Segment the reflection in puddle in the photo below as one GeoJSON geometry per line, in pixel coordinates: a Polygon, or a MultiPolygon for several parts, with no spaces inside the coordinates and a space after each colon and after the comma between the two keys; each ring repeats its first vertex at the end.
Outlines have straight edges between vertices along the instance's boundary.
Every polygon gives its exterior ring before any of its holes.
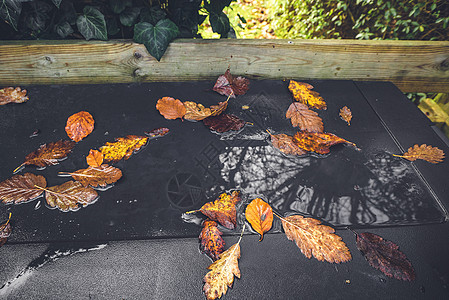
{"type": "Polygon", "coordinates": [[[225,152],[219,155],[219,160],[222,165],[221,176],[229,186],[240,190],[251,199],[261,197],[268,202],[279,212],[286,215],[296,213],[318,217],[336,226],[359,225],[384,225],[425,223],[443,221],[443,216],[435,201],[423,183],[406,162],[395,158],[385,152],[372,153],[366,156],[358,151],[352,151],[344,146],[334,147],[331,155],[325,158],[286,156],[272,146],[240,147],[228,147],[225,152]]]}

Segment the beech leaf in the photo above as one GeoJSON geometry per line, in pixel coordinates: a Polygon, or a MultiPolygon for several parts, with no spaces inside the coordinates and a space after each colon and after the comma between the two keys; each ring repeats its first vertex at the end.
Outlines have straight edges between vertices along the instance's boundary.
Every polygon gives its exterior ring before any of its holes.
{"type": "Polygon", "coordinates": [[[148,137],[132,135],[129,135],[125,137],[120,137],[115,139],[115,142],[108,142],[98,150],[103,154],[104,158],[104,162],[116,162],[122,159],[128,160],[132,154],[137,152],[142,147],[148,142],[148,137]]]}
{"type": "Polygon", "coordinates": [[[271,229],[273,221],[273,214],[271,206],[260,198],[256,198],[250,202],[246,208],[245,213],[246,218],[251,225],[253,229],[261,235],[259,241],[263,240],[263,234],[271,229]]]}
{"type": "Polygon", "coordinates": [[[214,261],[218,260],[220,255],[224,250],[225,243],[221,236],[222,232],[217,228],[218,224],[214,221],[207,219],[202,224],[203,228],[199,236],[201,253],[202,252],[207,255],[214,261]]]}
{"type": "Polygon", "coordinates": [[[291,119],[291,122],[294,127],[298,127],[302,130],[313,132],[323,132],[324,127],[322,120],[317,113],[313,111],[308,109],[307,105],[297,102],[293,102],[290,106],[286,113],[286,118],[291,119]]]}
{"type": "Polygon", "coordinates": [[[87,136],[93,131],[94,127],[94,120],[91,114],[85,111],[81,111],[69,117],[65,129],[67,134],[69,138],[76,142],[80,141],[87,136]]]}
{"type": "Polygon", "coordinates": [[[270,133],[271,139],[271,141],[274,147],[278,149],[282,152],[288,155],[303,155],[307,153],[308,152],[304,150],[295,144],[293,140],[293,137],[285,134],[280,134],[274,135],[270,133]]]}
{"type": "Polygon", "coordinates": [[[220,94],[228,96],[234,99],[236,95],[244,95],[248,91],[249,87],[249,80],[241,76],[235,77],[230,73],[230,69],[228,68],[224,75],[220,75],[217,80],[213,88],[213,90],[220,94]]]}
{"type": "Polygon", "coordinates": [[[157,109],[160,113],[162,115],[167,119],[172,119],[183,118],[186,113],[186,108],[183,103],[179,100],[171,97],[163,97],[157,101],[156,107],[157,109]]]}
{"type": "Polygon", "coordinates": [[[353,143],[339,137],[331,133],[319,133],[301,132],[297,132],[293,138],[293,142],[298,146],[303,149],[307,151],[311,151],[315,152],[319,154],[326,154],[330,152],[330,147],[337,144],[344,143],[352,145],[355,147],[357,146],[353,143]]]}
{"type": "Polygon", "coordinates": [[[90,166],[86,169],[81,169],[74,172],[70,173],[61,172],[61,174],[67,174],[72,176],[72,178],[81,183],[85,187],[89,186],[95,187],[99,186],[103,188],[107,186],[108,184],[112,184],[118,181],[122,177],[122,173],[120,169],[106,164],[96,167],[90,166]]]}
{"type": "Polygon", "coordinates": [[[40,146],[40,148],[29,154],[25,158],[25,162],[13,171],[15,172],[19,169],[24,165],[34,165],[40,167],[44,167],[58,164],[61,160],[65,159],[75,145],[75,142],[71,141],[62,140],[46,144],[40,146]]]}
{"type": "Polygon", "coordinates": [[[14,87],[5,87],[7,88],[0,89],[0,105],[4,105],[10,103],[21,103],[25,102],[29,100],[29,96],[26,96],[27,90],[23,89],[22,91],[20,87],[12,88],[14,87]]]}
{"type": "Polygon", "coordinates": [[[199,121],[211,116],[211,109],[205,107],[201,104],[200,104],[190,101],[183,102],[186,110],[184,117],[187,120],[192,120],[199,121]]]}
{"type": "Polygon", "coordinates": [[[434,164],[438,163],[443,161],[445,157],[445,153],[440,149],[436,147],[433,147],[429,145],[423,144],[419,146],[416,143],[414,146],[409,148],[407,152],[402,155],[395,155],[393,156],[405,158],[410,161],[414,161],[418,159],[421,159],[434,164]]]}
{"type": "Polygon", "coordinates": [[[339,235],[334,234],[335,230],[331,227],[321,224],[321,221],[313,218],[307,218],[297,215],[293,215],[281,219],[284,230],[286,235],[289,240],[294,241],[303,254],[309,259],[313,256],[320,261],[326,261],[332,263],[338,263],[350,261],[352,257],[349,250],[339,235]]]}
{"type": "Polygon", "coordinates": [[[399,280],[411,281],[415,279],[415,273],[412,265],[404,253],[399,250],[399,246],[392,242],[384,239],[380,236],[367,232],[362,233],[357,233],[356,238],[357,248],[359,249],[371,266],[379,270],[389,277],[393,277],[399,280]]]}
{"type": "Polygon", "coordinates": [[[160,128],[154,129],[148,132],[145,132],[145,135],[149,137],[150,139],[154,138],[161,137],[169,133],[170,130],[168,128],[162,127],[160,128]]]}
{"type": "Polygon", "coordinates": [[[222,114],[217,116],[211,117],[209,117],[203,120],[204,125],[206,125],[210,130],[222,133],[232,130],[237,131],[244,127],[246,123],[245,121],[241,119],[234,115],[226,114],[222,114]]]}
{"type": "Polygon", "coordinates": [[[4,224],[0,225],[0,247],[4,245],[6,243],[7,239],[11,234],[12,230],[10,223],[11,215],[13,214],[9,213],[9,217],[7,221],[4,224]]]}
{"type": "Polygon", "coordinates": [[[46,188],[41,188],[46,191],[46,200],[49,206],[54,208],[56,207],[65,212],[70,211],[76,211],[80,208],[78,204],[80,204],[84,207],[94,202],[98,198],[98,194],[93,188],[89,187],[84,187],[80,182],[76,181],[69,181],[59,185],[46,188]]]}
{"type": "Polygon", "coordinates": [[[98,167],[102,165],[103,161],[103,155],[100,151],[91,149],[88,156],[86,157],[86,161],[88,165],[94,167],[98,167]]]}
{"type": "Polygon", "coordinates": [[[203,290],[208,300],[213,300],[221,297],[221,296],[226,294],[228,287],[232,287],[235,275],[239,279],[241,275],[238,265],[238,260],[240,257],[240,248],[239,243],[236,243],[227,250],[220,254],[220,259],[217,260],[208,267],[209,271],[205,276],[203,280],[204,282],[203,290]]]}
{"type": "Polygon", "coordinates": [[[346,106],[345,106],[340,109],[340,114],[339,114],[342,120],[345,121],[350,127],[350,122],[352,118],[352,114],[350,109],[346,106]]]}
{"type": "Polygon", "coordinates": [[[42,195],[43,191],[35,187],[36,185],[45,188],[47,184],[46,180],[43,176],[30,173],[26,173],[23,175],[15,175],[8,179],[0,183],[0,199],[5,203],[10,203],[14,202],[16,204],[33,200],[37,198],[42,195]]]}
{"type": "Polygon", "coordinates": [[[310,90],[314,87],[309,84],[295,81],[291,79],[288,87],[292,94],[295,100],[304,104],[312,108],[321,109],[327,110],[327,107],[325,100],[316,92],[310,90]]]}

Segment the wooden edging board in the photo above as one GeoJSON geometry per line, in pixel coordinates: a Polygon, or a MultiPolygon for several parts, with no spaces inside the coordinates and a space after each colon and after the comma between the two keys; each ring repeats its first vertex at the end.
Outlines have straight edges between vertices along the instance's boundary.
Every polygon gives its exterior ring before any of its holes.
{"type": "Polygon", "coordinates": [[[255,40],[233,39],[212,40],[192,39],[179,39],[172,42],[160,62],[149,55],[144,46],[128,40],[94,41],[69,40],[57,41],[0,41],[0,85],[42,84],[120,83],[142,81],[181,81],[214,79],[230,66],[232,73],[255,79],[335,79],[381,81],[392,81],[404,92],[449,92],[449,41],[339,40],[255,40]]]}

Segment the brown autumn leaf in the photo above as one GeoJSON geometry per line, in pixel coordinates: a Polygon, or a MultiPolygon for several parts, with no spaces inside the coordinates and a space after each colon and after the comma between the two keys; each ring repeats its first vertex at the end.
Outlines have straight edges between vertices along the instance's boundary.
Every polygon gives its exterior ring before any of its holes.
{"type": "Polygon", "coordinates": [[[241,76],[235,77],[230,73],[230,69],[228,68],[224,75],[220,75],[217,80],[213,88],[213,90],[220,94],[235,98],[236,95],[244,95],[248,91],[249,87],[249,80],[241,76]]]}
{"type": "Polygon", "coordinates": [[[211,109],[205,107],[201,104],[190,101],[185,101],[183,103],[186,109],[186,112],[184,116],[184,119],[189,120],[199,121],[211,116],[211,109]]]}
{"type": "Polygon", "coordinates": [[[312,108],[321,109],[327,110],[326,102],[324,100],[319,94],[318,92],[312,91],[313,87],[312,85],[305,83],[299,82],[293,81],[295,80],[290,80],[288,87],[292,94],[295,100],[304,104],[312,108]]]}
{"type": "Polygon", "coordinates": [[[163,97],[157,101],[156,107],[157,109],[160,113],[162,115],[167,119],[172,119],[183,118],[186,113],[186,108],[183,103],[179,100],[171,97],[163,97]]]}
{"type": "Polygon", "coordinates": [[[222,297],[221,296],[226,294],[228,287],[232,287],[235,275],[239,279],[241,275],[238,265],[238,260],[240,257],[240,247],[238,242],[232,246],[227,250],[220,254],[220,259],[217,260],[208,267],[209,271],[205,276],[203,280],[204,282],[203,290],[207,299],[212,300],[222,297]]]}
{"type": "Polygon", "coordinates": [[[65,129],[66,132],[69,138],[76,142],[80,141],[87,136],[93,131],[94,127],[94,120],[92,116],[89,112],[81,111],[75,114],[74,114],[67,119],[67,123],[65,129]]]}
{"type": "Polygon", "coordinates": [[[204,125],[206,125],[210,130],[222,133],[232,130],[237,131],[244,127],[246,123],[245,121],[241,119],[234,115],[226,114],[222,114],[214,117],[209,117],[203,120],[204,125]]]}
{"type": "Polygon", "coordinates": [[[226,109],[228,105],[228,100],[227,100],[223,102],[220,102],[216,105],[211,105],[210,108],[211,112],[211,116],[217,116],[224,112],[226,109]]]}
{"type": "Polygon", "coordinates": [[[246,218],[251,225],[253,229],[261,235],[259,241],[263,240],[263,234],[271,229],[273,221],[273,214],[271,206],[260,198],[256,198],[250,202],[246,208],[245,213],[246,218]]]}
{"type": "Polygon", "coordinates": [[[157,128],[152,130],[148,132],[144,132],[146,136],[147,136],[151,139],[164,136],[164,135],[168,134],[170,130],[168,128],[162,127],[161,128],[157,128]]]}
{"type": "Polygon", "coordinates": [[[60,172],[60,174],[66,174],[72,176],[72,178],[79,182],[85,187],[89,186],[95,187],[99,186],[103,188],[107,186],[108,184],[112,184],[118,181],[122,177],[122,173],[120,169],[106,164],[96,167],[90,166],[86,169],[81,169],[74,172],[68,173],[64,172],[60,172]]]}
{"type": "Polygon", "coordinates": [[[8,219],[4,224],[0,225],[0,247],[4,245],[6,243],[7,239],[11,234],[12,230],[10,223],[10,218],[11,220],[12,213],[9,213],[9,215],[8,219]]]}
{"type": "Polygon", "coordinates": [[[30,173],[26,173],[23,175],[15,175],[8,179],[0,183],[0,199],[4,203],[10,203],[14,202],[16,204],[33,200],[39,197],[44,192],[34,186],[36,185],[45,188],[47,184],[46,180],[43,176],[30,173]]]}
{"type": "Polygon", "coordinates": [[[219,222],[223,226],[227,228],[232,230],[236,225],[236,209],[235,205],[240,201],[240,192],[235,191],[230,194],[223,193],[214,201],[209,202],[203,205],[200,209],[201,212],[212,220],[219,222]]]}
{"type": "Polygon", "coordinates": [[[330,152],[330,147],[337,144],[344,143],[356,146],[355,144],[330,133],[319,133],[301,132],[297,132],[293,138],[293,142],[298,146],[303,149],[307,151],[311,151],[315,152],[319,154],[326,154],[330,152]]]}
{"type": "Polygon", "coordinates": [[[75,142],[71,141],[61,140],[60,141],[48,143],[40,146],[40,148],[29,154],[25,157],[25,161],[19,167],[14,170],[14,172],[21,168],[22,166],[27,165],[34,165],[40,167],[44,167],[58,164],[61,160],[65,159],[75,145],[75,142]]]}
{"type": "Polygon", "coordinates": [[[445,152],[440,149],[436,147],[433,147],[429,145],[423,144],[419,146],[416,143],[414,146],[409,148],[407,152],[402,155],[394,155],[392,156],[400,157],[404,158],[410,161],[414,161],[418,159],[421,159],[434,164],[438,163],[443,161],[445,157],[445,152]]]}
{"type": "Polygon", "coordinates": [[[383,272],[386,276],[395,278],[399,280],[411,281],[415,279],[415,273],[412,265],[404,253],[399,250],[399,246],[392,242],[384,239],[380,236],[367,232],[362,233],[356,233],[356,239],[357,247],[362,253],[371,266],[383,272]]]}
{"type": "Polygon", "coordinates": [[[321,224],[321,221],[311,218],[307,218],[297,215],[293,215],[281,219],[284,230],[286,235],[289,240],[294,241],[304,255],[309,259],[313,256],[320,261],[326,261],[332,263],[338,263],[350,261],[352,257],[349,250],[339,235],[334,234],[335,230],[328,226],[321,224]]]}
{"type": "Polygon", "coordinates": [[[46,188],[41,188],[46,191],[46,200],[49,206],[54,208],[56,207],[63,211],[76,211],[80,208],[79,203],[84,207],[94,202],[98,198],[98,194],[93,188],[89,187],[84,187],[80,182],[76,181],[69,181],[59,185],[46,188]]]}
{"type": "Polygon", "coordinates": [[[345,106],[340,109],[340,116],[343,121],[347,122],[348,126],[350,126],[350,122],[352,118],[352,114],[350,109],[346,106],[345,106]]]}
{"type": "Polygon", "coordinates": [[[23,90],[22,91],[20,87],[12,88],[14,87],[5,87],[7,88],[0,89],[0,105],[4,105],[10,103],[21,103],[25,102],[29,100],[29,96],[26,96],[27,90],[23,90]]]}
{"type": "Polygon", "coordinates": [[[222,232],[217,228],[218,224],[214,221],[207,219],[202,224],[203,228],[199,236],[201,253],[202,252],[207,255],[214,261],[218,260],[220,255],[224,250],[225,243],[221,236],[222,232]]]}
{"type": "Polygon", "coordinates": [[[88,156],[86,157],[86,161],[88,165],[94,167],[98,167],[102,165],[103,161],[103,155],[100,151],[91,149],[88,156]]]}
{"type": "Polygon", "coordinates": [[[128,160],[132,154],[137,152],[142,147],[148,142],[148,137],[132,135],[129,135],[125,137],[120,137],[115,139],[115,142],[108,142],[98,150],[103,154],[104,158],[104,162],[108,163],[111,162],[116,162],[122,159],[128,160]]]}
{"type": "Polygon", "coordinates": [[[307,105],[299,102],[293,102],[290,106],[286,113],[286,118],[291,119],[291,122],[294,127],[299,127],[302,131],[317,132],[323,132],[324,127],[322,120],[317,113],[309,109],[307,105]]]}
{"type": "Polygon", "coordinates": [[[271,141],[274,147],[278,149],[282,152],[288,155],[303,155],[307,153],[308,152],[304,150],[298,146],[293,142],[293,137],[285,134],[280,134],[274,135],[270,133],[271,139],[271,141]]]}

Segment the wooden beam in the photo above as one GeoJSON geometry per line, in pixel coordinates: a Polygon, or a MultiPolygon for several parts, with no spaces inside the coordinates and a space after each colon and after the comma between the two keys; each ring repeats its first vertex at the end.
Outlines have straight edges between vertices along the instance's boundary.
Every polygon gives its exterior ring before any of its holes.
{"type": "Polygon", "coordinates": [[[150,56],[144,46],[127,40],[97,41],[0,41],[0,85],[110,83],[144,81],[168,81],[213,80],[230,66],[232,73],[259,79],[338,79],[392,81],[404,92],[449,92],[449,42],[375,40],[371,41],[349,40],[252,40],[234,39],[218,40],[180,39],[171,43],[160,63],[150,56]]]}

